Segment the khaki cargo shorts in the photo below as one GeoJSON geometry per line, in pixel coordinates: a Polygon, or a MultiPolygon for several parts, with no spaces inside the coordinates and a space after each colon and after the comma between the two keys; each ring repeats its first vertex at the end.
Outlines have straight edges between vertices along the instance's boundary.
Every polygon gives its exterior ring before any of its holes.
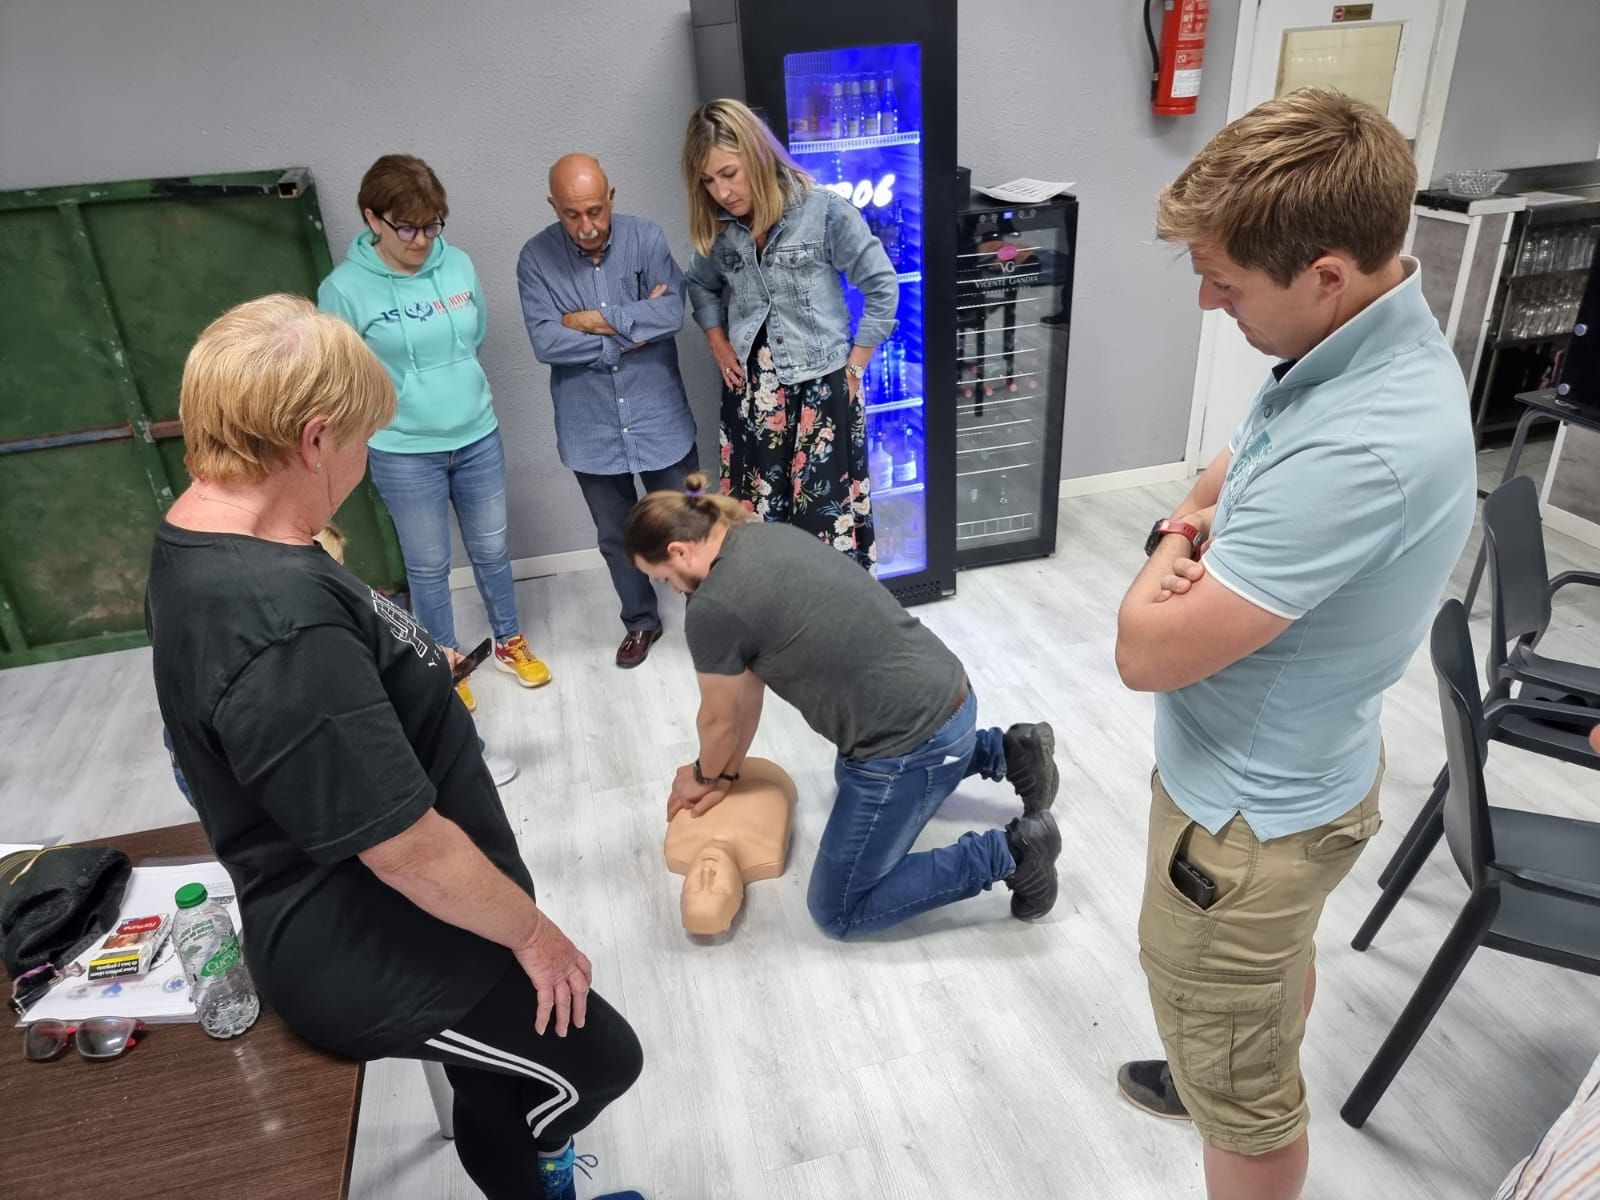
{"type": "Polygon", "coordinates": [[[1146,879],[1139,925],[1140,952],[1158,1028],[1178,1091],[1206,1143],[1249,1156],[1267,1153],[1293,1142],[1310,1122],[1304,1082],[1299,1069],[1299,1047],[1304,1034],[1306,979],[1315,957],[1314,935],[1327,896],[1349,871],[1378,827],[1382,759],[1376,781],[1361,803],[1327,825],[1292,836],[1259,842],[1243,818],[1237,815],[1215,836],[1181,812],[1154,771],[1146,879]],[[1175,888],[1169,874],[1173,859],[1181,855],[1216,882],[1218,897],[1209,909],[1201,910],[1175,888]]]}

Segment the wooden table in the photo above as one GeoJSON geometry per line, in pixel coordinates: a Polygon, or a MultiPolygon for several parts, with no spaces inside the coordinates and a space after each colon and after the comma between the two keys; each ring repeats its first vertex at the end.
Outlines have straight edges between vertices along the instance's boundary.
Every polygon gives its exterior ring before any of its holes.
{"type": "MultiPolygon", "coordinates": [[[[9,1046],[0,1046],[0,1197],[59,1197],[70,1194],[107,1197],[244,1196],[256,1200],[344,1197],[348,1189],[362,1082],[362,1064],[325,1054],[302,1041],[264,1003],[258,1021],[246,1034],[225,1041],[212,1039],[196,1024],[162,1024],[149,1027],[132,1050],[116,1060],[88,1063],[73,1049],[50,1063],[27,1062],[21,1055],[21,1030],[8,1029],[9,1046]]],[[[89,842],[120,848],[136,863],[146,859],[212,856],[201,827],[195,823],[89,842]]],[[[11,983],[0,967],[8,999],[11,983]]]]}

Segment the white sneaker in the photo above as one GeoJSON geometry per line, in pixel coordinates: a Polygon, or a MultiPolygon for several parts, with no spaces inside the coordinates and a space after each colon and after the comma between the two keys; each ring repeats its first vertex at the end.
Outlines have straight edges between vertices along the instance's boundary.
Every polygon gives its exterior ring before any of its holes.
{"type": "Polygon", "coordinates": [[[509,757],[490,752],[485,749],[483,753],[483,758],[497,787],[502,787],[515,779],[519,772],[517,764],[509,757]]]}

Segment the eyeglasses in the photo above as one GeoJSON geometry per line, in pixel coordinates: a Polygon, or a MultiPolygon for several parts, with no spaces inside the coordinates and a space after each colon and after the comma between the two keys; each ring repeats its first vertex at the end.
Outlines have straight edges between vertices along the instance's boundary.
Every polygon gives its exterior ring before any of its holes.
{"type": "Polygon", "coordinates": [[[39,1021],[27,1027],[24,1034],[23,1056],[30,1061],[49,1061],[63,1053],[69,1042],[75,1041],[78,1052],[84,1059],[99,1060],[115,1058],[133,1047],[136,1043],[138,1034],[145,1029],[145,1022],[136,1019],[116,1017],[95,1017],[73,1025],[57,1020],[39,1021]]]}
{"type": "Polygon", "coordinates": [[[13,983],[10,1005],[19,1017],[25,1016],[28,1008],[45,994],[64,975],[55,965],[47,963],[24,972],[13,983]]]}
{"type": "Polygon", "coordinates": [[[420,226],[407,224],[398,225],[380,215],[379,219],[388,226],[404,241],[413,241],[420,234],[430,240],[439,236],[445,226],[445,221],[441,219],[432,220],[420,226]]]}

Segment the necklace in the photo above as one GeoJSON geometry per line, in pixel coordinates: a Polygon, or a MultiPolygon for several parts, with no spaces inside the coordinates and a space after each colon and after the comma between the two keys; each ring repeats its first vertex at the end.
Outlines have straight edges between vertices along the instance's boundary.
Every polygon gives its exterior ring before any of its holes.
{"type": "Polygon", "coordinates": [[[198,496],[202,501],[216,503],[228,506],[255,516],[259,519],[262,515],[259,511],[234,502],[209,495],[203,492],[197,492],[198,496]]]}

